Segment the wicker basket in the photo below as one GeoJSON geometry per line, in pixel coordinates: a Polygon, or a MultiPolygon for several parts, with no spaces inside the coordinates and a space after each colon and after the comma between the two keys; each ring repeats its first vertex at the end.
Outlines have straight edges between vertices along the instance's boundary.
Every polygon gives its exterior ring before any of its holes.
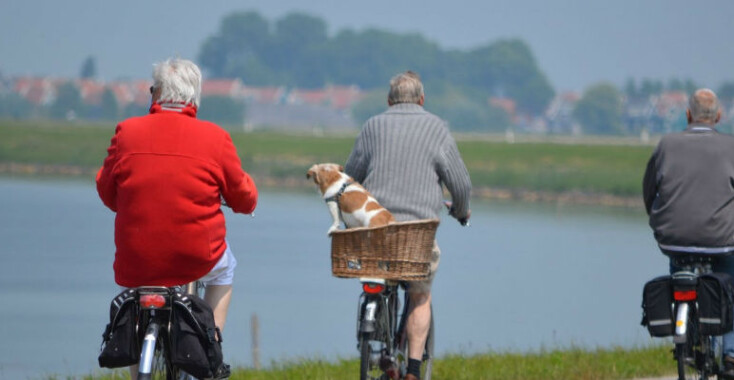
{"type": "Polygon", "coordinates": [[[395,280],[416,280],[425,279],[429,275],[436,230],[439,223],[438,219],[428,219],[415,221],[394,223],[385,226],[368,228],[355,228],[331,232],[332,244],[331,248],[332,272],[334,276],[346,278],[361,277],[371,277],[395,280]]]}

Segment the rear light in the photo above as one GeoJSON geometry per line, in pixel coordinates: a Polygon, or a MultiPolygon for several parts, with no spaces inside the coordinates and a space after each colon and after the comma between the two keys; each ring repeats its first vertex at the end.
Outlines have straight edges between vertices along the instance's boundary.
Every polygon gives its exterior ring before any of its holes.
{"type": "Polygon", "coordinates": [[[163,295],[157,294],[144,294],[140,296],[139,300],[141,308],[151,309],[164,307],[166,304],[166,299],[163,295]]]}
{"type": "Polygon", "coordinates": [[[363,290],[365,293],[372,294],[378,294],[383,292],[385,288],[385,284],[373,283],[363,283],[363,290]]]}
{"type": "Polygon", "coordinates": [[[697,299],[697,291],[695,290],[687,290],[683,291],[675,291],[673,292],[673,296],[674,300],[679,301],[692,301],[697,299]]]}

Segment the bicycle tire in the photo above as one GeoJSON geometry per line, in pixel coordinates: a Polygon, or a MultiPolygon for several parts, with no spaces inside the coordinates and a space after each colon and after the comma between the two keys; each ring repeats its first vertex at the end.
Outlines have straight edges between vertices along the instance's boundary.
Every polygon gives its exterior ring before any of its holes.
{"type": "Polygon", "coordinates": [[[383,379],[383,372],[378,363],[377,363],[372,360],[373,352],[382,352],[385,347],[385,343],[381,341],[372,340],[372,333],[362,333],[359,338],[360,354],[360,380],[379,380],[383,379]],[[373,343],[378,347],[375,351],[373,347],[373,343]]]}
{"type": "Polygon", "coordinates": [[[698,370],[694,367],[695,363],[695,354],[689,342],[684,343],[675,344],[675,357],[677,364],[678,380],[698,380],[703,378],[699,376],[698,370]]]}

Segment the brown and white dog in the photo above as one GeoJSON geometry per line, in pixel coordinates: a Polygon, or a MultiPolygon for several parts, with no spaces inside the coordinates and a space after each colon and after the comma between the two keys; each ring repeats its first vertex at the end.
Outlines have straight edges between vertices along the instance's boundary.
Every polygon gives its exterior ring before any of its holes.
{"type": "Polygon", "coordinates": [[[374,197],[361,185],[344,173],[341,165],[330,163],[315,164],[309,169],[306,176],[317,184],[333,218],[333,223],[329,229],[328,234],[338,229],[340,220],[342,218],[347,228],[362,227],[373,227],[385,225],[395,221],[392,214],[378,203],[374,197]]]}

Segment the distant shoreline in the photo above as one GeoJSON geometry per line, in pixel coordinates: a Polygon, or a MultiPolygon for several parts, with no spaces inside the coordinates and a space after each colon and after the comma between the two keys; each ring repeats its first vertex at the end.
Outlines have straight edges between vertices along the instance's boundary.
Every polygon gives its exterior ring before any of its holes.
{"type": "MultiPolygon", "coordinates": [[[[641,197],[627,197],[610,194],[575,191],[556,192],[520,189],[509,189],[482,187],[474,187],[472,196],[478,199],[540,203],[591,205],[632,208],[638,208],[642,207],[641,197]]],[[[98,168],[93,168],[71,165],[49,164],[37,164],[0,162],[0,175],[31,177],[87,178],[94,180],[98,168]]],[[[310,189],[311,185],[308,181],[299,177],[290,177],[278,178],[270,176],[263,177],[254,175],[257,185],[263,188],[310,189]]]]}

